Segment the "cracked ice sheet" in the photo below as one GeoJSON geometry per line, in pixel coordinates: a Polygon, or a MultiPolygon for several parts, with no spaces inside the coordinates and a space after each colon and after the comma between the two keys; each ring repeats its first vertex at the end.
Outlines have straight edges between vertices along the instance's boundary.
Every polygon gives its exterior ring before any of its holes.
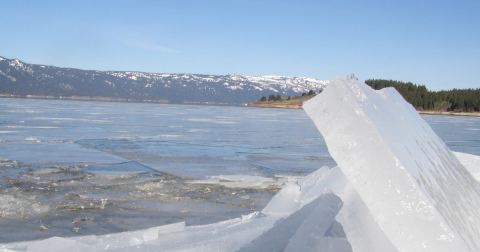
{"type": "Polygon", "coordinates": [[[374,218],[391,242],[401,251],[477,251],[480,247],[480,236],[478,228],[480,224],[480,186],[452,153],[410,105],[392,88],[375,91],[352,76],[334,79],[325,91],[305,104],[304,108],[324,137],[331,154],[367,206],[374,218]]]}
{"type": "Polygon", "coordinates": [[[50,142],[2,142],[0,145],[0,158],[4,158],[31,165],[40,164],[56,164],[60,165],[67,164],[110,164],[127,162],[129,160],[96,150],[84,148],[76,144],[64,142],[60,143],[50,142]]]}

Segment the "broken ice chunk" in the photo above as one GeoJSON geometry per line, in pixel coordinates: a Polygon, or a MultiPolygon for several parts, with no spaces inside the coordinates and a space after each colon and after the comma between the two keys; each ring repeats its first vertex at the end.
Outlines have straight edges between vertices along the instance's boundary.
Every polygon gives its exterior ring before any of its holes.
{"type": "MultiPolygon", "coordinates": [[[[375,221],[372,215],[365,204],[350,183],[347,183],[342,193],[339,195],[344,203],[342,208],[335,218],[342,226],[343,230],[346,234],[349,244],[351,244],[352,250],[356,252],[393,252],[398,251],[375,221]]],[[[336,167],[337,171],[341,174],[340,168],[336,167]]],[[[327,240],[323,241],[328,244],[332,241],[327,240]]]]}
{"type": "Polygon", "coordinates": [[[35,175],[43,175],[48,174],[59,173],[63,171],[57,168],[42,168],[44,169],[37,170],[32,173],[35,175]]]}
{"type": "Polygon", "coordinates": [[[367,206],[375,220],[389,239],[399,251],[480,251],[480,186],[452,153],[415,110],[394,88],[386,88],[377,92],[353,77],[335,78],[322,93],[304,104],[304,108],[324,137],[330,153],[367,206]]]}
{"type": "MultiPolygon", "coordinates": [[[[347,239],[342,227],[340,223],[336,221],[333,221],[323,237],[319,239],[315,246],[313,251],[320,252],[352,252],[352,247],[347,239]]],[[[298,250],[292,250],[295,251],[300,251],[298,250]]]]}
{"type": "Polygon", "coordinates": [[[326,251],[324,246],[327,240],[333,240],[327,237],[324,237],[326,232],[330,230],[329,235],[335,234],[339,234],[344,236],[340,244],[328,244],[343,249],[335,252],[352,252],[351,247],[347,239],[346,239],[340,224],[333,219],[341,208],[343,204],[339,198],[337,205],[331,204],[332,205],[323,204],[320,209],[319,205],[303,222],[298,230],[290,240],[284,252],[292,252],[301,251],[305,252],[326,251]]]}
{"type": "Polygon", "coordinates": [[[275,226],[264,233],[256,239],[239,250],[239,252],[266,251],[314,251],[315,245],[319,241],[333,221],[336,215],[342,206],[342,200],[332,193],[327,193],[320,196],[316,199],[299,210],[295,212],[285,219],[279,221],[275,226]]]}
{"type": "Polygon", "coordinates": [[[325,166],[307,176],[302,179],[295,182],[289,182],[274,196],[261,212],[266,215],[273,216],[286,217],[312,201],[327,190],[333,190],[338,195],[343,189],[347,182],[341,171],[336,171],[339,169],[330,169],[325,166]]]}

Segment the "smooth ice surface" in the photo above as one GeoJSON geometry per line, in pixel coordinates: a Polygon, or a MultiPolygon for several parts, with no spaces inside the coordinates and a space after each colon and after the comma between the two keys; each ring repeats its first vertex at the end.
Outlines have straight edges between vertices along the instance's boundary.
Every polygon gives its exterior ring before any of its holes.
{"type": "Polygon", "coordinates": [[[304,108],[324,137],[330,153],[360,196],[387,237],[399,251],[478,251],[480,247],[480,236],[478,228],[480,224],[480,186],[441,140],[410,105],[392,88],[375,91],[352,76],[348,76],[334,79],[326,90],[305,104],[304,108]]]}

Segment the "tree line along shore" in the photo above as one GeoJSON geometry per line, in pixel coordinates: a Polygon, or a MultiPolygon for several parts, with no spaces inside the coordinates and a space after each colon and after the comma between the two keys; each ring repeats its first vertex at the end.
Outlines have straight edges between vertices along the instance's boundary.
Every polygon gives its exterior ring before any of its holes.
{"type": "MultiPolygon", "coordinates": [[[[429,114],[463,115],[480,116],[480,89],[457,89],[437,91],[430,91],[423,85],[417,85],[410,82],[404,82],[391,80],[377,79],[370,79],[365,81],[366,84],[377,90],[387,87],[394,87],[404,98],[408,102],[420,113],[429,114]]],[[[282,97],[279,95],[271,95],[267,98],[263,96],[258,102],[247,104],[251,106],[278,108],[302,108],[302,103],[312,98],[316,95],[311,89],[310,92],[302,94],[302,96],[288,97],[282,97]]]]}

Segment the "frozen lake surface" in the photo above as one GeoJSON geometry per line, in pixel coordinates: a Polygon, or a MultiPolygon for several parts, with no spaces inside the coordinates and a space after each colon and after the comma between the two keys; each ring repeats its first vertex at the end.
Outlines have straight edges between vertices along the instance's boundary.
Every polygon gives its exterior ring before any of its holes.
{"type": "MultiPolygon", "coordinates": [[[[183,221],[188,225],[208,224],[240,216],[262,208],[286,181],[295,180],[324,166],[332,167],[336,165],[328,152],[323,138],[303,110],[267,109],[263,108],[93,102],[50,100],[4,99],[0,101],[0,243],[45,238],[53,236],[69,236],[110,233],[145,228],[183,221]]],[[[451,150],[480,156],[480,118],[468,117],[425,115],[424,119],[451,150]]]]}

